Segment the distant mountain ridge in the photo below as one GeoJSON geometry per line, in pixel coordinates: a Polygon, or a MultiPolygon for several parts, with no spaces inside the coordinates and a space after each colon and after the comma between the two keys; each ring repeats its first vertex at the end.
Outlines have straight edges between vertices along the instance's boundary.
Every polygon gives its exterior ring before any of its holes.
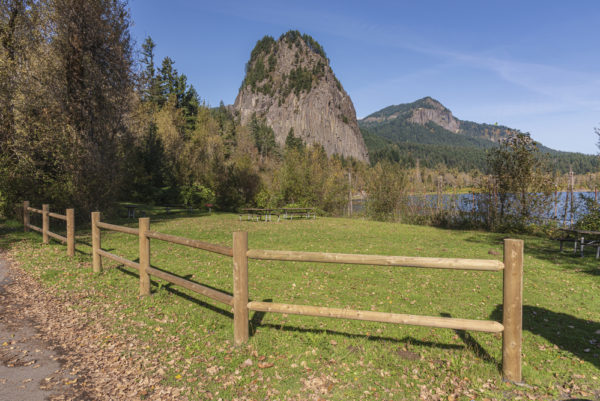
{"type": "Polygon", "coordinates": [[[496,143],[514,133],[519,131],[508,127],[499,125],[481,124],[456,118],[449,109],[444,106],[438,101],[430,97],[425,97],[414,102],[390,106],[371,114],[363,119],[359,120],[359,126],[366,129],[372,133],[381,136],[394,142],[435,143],[458,144],[464,141],[464,146],[490,147],[489,141],[496,143]],[[455,138],[445,138],[449,133],[468,138],[473,138],[477,141],[462,140],[455,138]],[[476,140],[483,140],[487,141],[482,143],[476,140]]]}
{"type": "MultiPolygon", "coordinates": [[[[433,168],[441,164],[464,171],[476,169],[484,171],[486,167],[486,151],[519,130],[500,125],[484,124],[461,120],[455,117],[450,110],[431,97],[425,97],[414,102],[389,106],[369,115],[358,122],[373,163],[384,158],[411,165],[419,158],[421,165],[433,168]]],[[[597,171],[599,165],[597,156],[558,151],[538,144],[540,150],[551,158],[554,168],[561,173],[567,172],[570,167],[578,174],[597,171]]]]}

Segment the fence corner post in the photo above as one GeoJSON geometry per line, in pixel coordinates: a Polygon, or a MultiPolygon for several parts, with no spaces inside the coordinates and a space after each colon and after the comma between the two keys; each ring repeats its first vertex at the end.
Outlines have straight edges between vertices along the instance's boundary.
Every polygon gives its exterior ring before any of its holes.
{"type": "Polygon", "coordinates": [[[503,304],[503,322],[504,328],[503,335],[502,356],[503,354],[502,364],[503,376],[506,381],[518,383],[522,381],[522,374],[521,370],[522,366],[522,315],[523,271],[523,254],[524,244],[523,240],[509,239],[504,239],[504,253],[503,304]]]}
{"type": "Polygon", "coordinates": [[[49,225],[49,204],[43,204],[42,207],[42,232],[43,244],[49,244],[49,238],[48,231],[50,230],[49,225]]]}
{"type": "Polygon", "coordinates": [[[233,306],[234,320],[234,345],[240,345],[248,341],[249,335],[249,321],[248,298],[248,260],[247,256],[248,246],[248,232],[233,232],[233,306]]]}
{"type": "Polygon", "coordinates": [[[66,210],[66,220],[67,242],[67,255],[71,257],[75,256],[75,223],[74,210],[75,209],[71,208],[66,210]]]}
{"type": "Polygon", "coordinates": [[[139,296],[146,296],[150,295],[150,278],[147,270],[150,266],[150,241],[146,234],[146,232],[150,230],[150,218],[146,217],[143,218],[139,218],[139,267],[139,276],[140,280],[139,285],[139,296]]]}
{"type": "Polygon", "coordinates": [[[100,212],[91,212],[92,245],[93,265],[93,272],[98,273],[102,271],[102,266],[101,257],[98,252],[101,247],[100,229],[97,225],[98,222],[100,222],[100,212]]]}
{"type": "Polygon", "coordinates": [[[24,201],[23,204],[23,216],[24,232],[28,232],[29,230],[30,218],[29,209],[30,205],[30,201],[24,201]]]}

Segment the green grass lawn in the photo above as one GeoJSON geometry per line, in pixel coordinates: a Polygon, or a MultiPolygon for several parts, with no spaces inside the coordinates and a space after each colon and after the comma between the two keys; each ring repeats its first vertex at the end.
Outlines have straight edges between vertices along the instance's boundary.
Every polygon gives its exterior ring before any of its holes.
{"type": "MultiPolygon", "coordinates": [[[[66,257],[66,247],[56,243],[43,247],[39,233],[23,233],[15,222],[3,222],[0,246],[12,249],[21,266],[59,294],[68,294],[75,308],[105,315],[115,331],[144,338],[164,363],[164,381],[189,388],[191,399],[230,399],[245,396],[251,399],[324,399],[328,400],[381,399],[563,399],[572,397],[600,399],[600,265],[593,257],[594,249],[583,259],[567,250],[559,254],[558,243],[536,237],[516,236],[525,240],[523,330],[523,387],[503,383],[501,376],[501,335],[333,319],[251,312],[251,337],[247,346],[234,347],[231,308],[156,279],[151,297],[138,299],[138,272],[103,258],[104,272],[97,276],[91,270],[89,230],[79,230],[78,254],[73,260],[66,257]]],[[[250,260],[249,265],[250,300],[337,307],[388,312],[502,321],[502,273],[250,260]]],[[[241,221],[233,214],[155,215],[147,208],[152,230],[232,246],[232,231],[248,231],[250,248],[414,256],[501,259],[503,235],[476,231],[462,231],[351,219],[323,218],[265,223],[241,221]]],[[[232,289],[232,258],[155,240],[151,240],[151,265],[230,293],[232,289]]],[[[137,261],[138,238],[134,236],[103,231],[102,248],[137,261]]],[[[109,222],[137,226],[124,219],[109,222]]]]}

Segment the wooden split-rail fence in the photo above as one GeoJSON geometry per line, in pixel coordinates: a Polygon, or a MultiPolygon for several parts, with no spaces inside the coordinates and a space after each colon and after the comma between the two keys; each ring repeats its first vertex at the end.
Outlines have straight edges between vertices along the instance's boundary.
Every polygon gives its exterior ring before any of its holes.
{"type": "Polygon", "coordinates": [[[102,271],[102,256],[137,270],[139,274],[139,295],[144,296],[150,295],[150,277],[154,276],[232,307],[234,343],[239,346],[249,340],[249,311],[268,312],[391,323],[460,330],[469,330],[503,334],[502,354],[502,368],[504,379],[513,382],[521,382],[523,259],[523,240],[504,239],[504,261],[475,259],[438,258],[350,254],[248,249],[248,232],[233,232],[233,247],[150,231],[150,218],[140,218],[138,229],[101,222],[101,212],[91,212],[93,272],[102,271]],[[248,259],[306,262],[371,265],[479,271],[503,271],[503,323],[494,321],[378,312],[316,306],[250,301],[248,294],[248,259]],[[164,241],[220,254],[233,258],[233,295],[203,285],[150,266],[150,239],[164,241]],[[132,261],[102,249],[101,244],[101,229],[133,235],[139,238],[139,262],[132,261]]]}
{"type": "Polygon", "coordinates": [[[45,245],[49,243],[49,238],[52,238],[63,243],[67,243],[67,256],[74,256],[75,252],[75,218],[74,209],[66,209],[65,215],[51,212],[49,204],[43,204],[41,209],[30,207],[30,201],[23,201],[23,213],[24,231],[33,230],[42,233],[42,241],[45,245]],[[66,237],[50,231],[50,218],[62,220],[66,222],[66,237]],[[42,227],[40,227],[30,224],[30,213],[36,213],[42,215],[42,227]]]}

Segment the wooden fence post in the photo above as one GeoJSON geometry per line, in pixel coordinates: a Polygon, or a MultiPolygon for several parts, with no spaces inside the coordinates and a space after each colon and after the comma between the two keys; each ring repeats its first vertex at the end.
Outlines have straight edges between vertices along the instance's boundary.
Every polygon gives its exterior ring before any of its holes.
{"type": "Polygon", "coordinates": [[[504,239],[504,262],[505,266],[504,270],[503,289],[503,323],[504,327],[503,336],[503,363],[502,361],[504,379],[511,382],[521,382],[522,378],[521,371],[522,327],[522,302],[523,280],[523,252],[524,244],[522,240],[508,239],[504,239]]]}
{"type": "Polygon", "coordinates": [[[150,218],[147,217],[143,218],[139,218],[139,276],[140,280],[139,287],[139,296],[145,296],[150,295],[150,278],[146,269],[150,267],[150,239],[146,236],[146,232],[150,230],[150,218]]]}
{"type": "Polygon", "coordinates": [[[100,220],[100,212],[91,212],[92,236],[92,243],[93,265],[93,272],[97,273],[101,272],[102,268],[101,256],[98,254],[98,250],[101,248],[101,244],[100,229],[97,224],[100,220]]]}
{"type": "Polygon", "coordinates": [[[66,209],[66,220],[67,242],[67,255],[71,257],[75,255],[75,224],[74,209],[66,209]]]}
{"type": "Polygon", "coordinates": [[[49,228],[49,204],[43,204],[42,207],[42,230],[43,244],[48,244],[49,242],[49,238],[48,234],[49,228]]]}
{"type": "Polygon", "coordinates": [[[248,236],[247,232],[233,232],[233,277],[234,279],[233,288],[234,336],[234,341],[235,345],[239,345],[248,341],[249,335],[249,320],[248,299],[248,260],[247,256],[248,246],[248,236]]]}
{"type": "Polygon", "coordinates": [[[23,218],[24,228],[24,232],[29,232],[30,216],[28,208],[30,207],[30,201],[24,201],[23,204],[23,218]]]}

